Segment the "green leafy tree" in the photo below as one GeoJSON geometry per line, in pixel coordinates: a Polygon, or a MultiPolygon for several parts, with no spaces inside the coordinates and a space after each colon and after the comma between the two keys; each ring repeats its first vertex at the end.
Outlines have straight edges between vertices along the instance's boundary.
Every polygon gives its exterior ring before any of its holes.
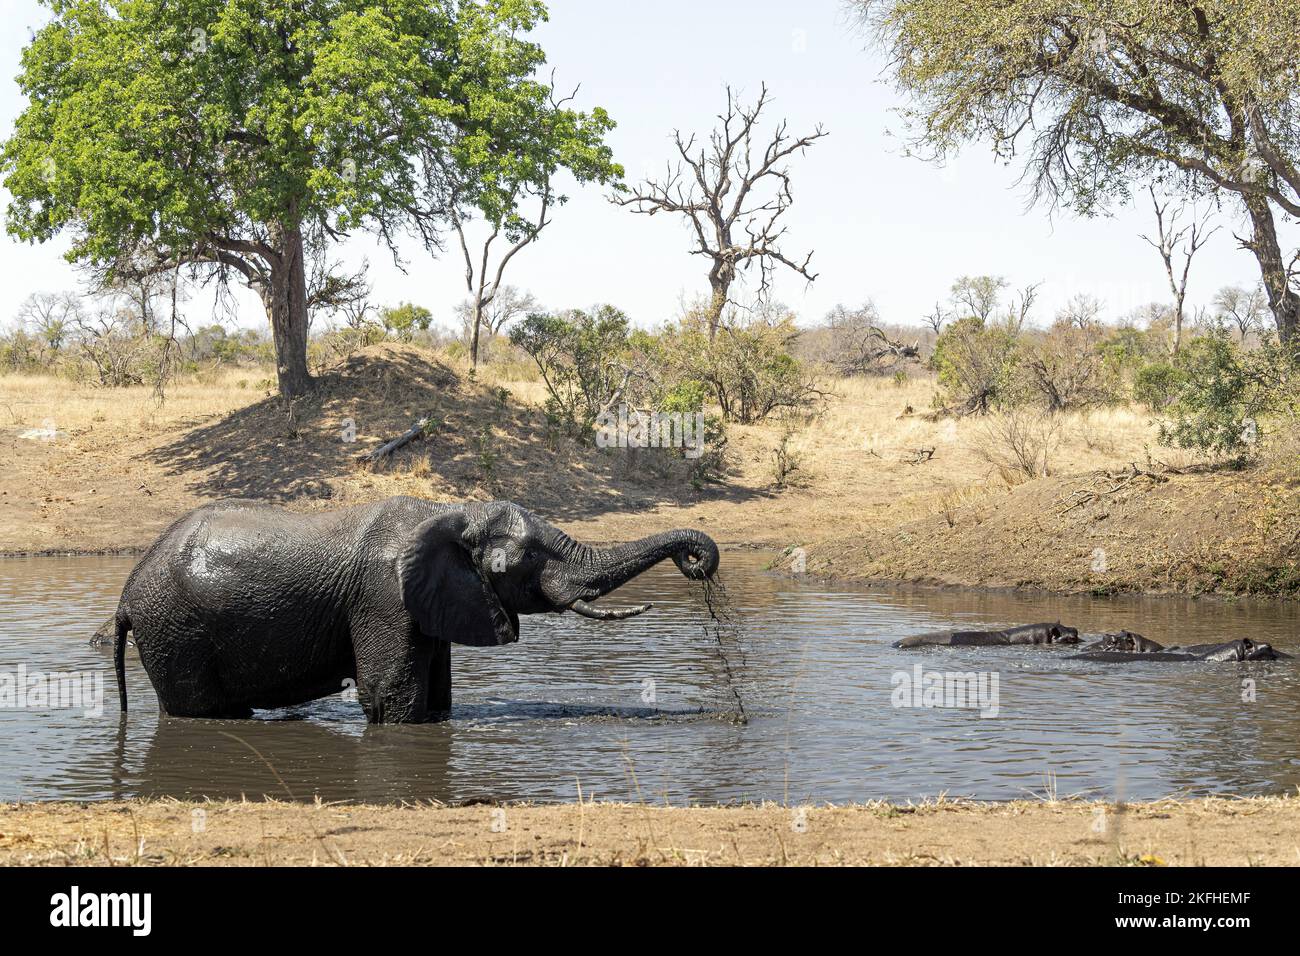
{"type": "Polygon", "coordinates": [[[427,308],[410,303],[402,303],[395,307],[386,307],[380,310],[379,318],[386,331],[404,341],[411,341],[417,331],[427,330],[432,322],[433,315],[427,308]]]}
{"type": "Polygon", "coordinates": [[[551,421],[573,435],[583,436],[590,432],[600,412],[613,403],[627,384],[628,374],[624,364],[629,338],[629,319],[621,310],[609,305],[600,305],[589,311],[573,310],[560,314],[532,313],[510,330],[510,341],[531,357],[537,366],[548,393],[546,408],[551,421]]]}
{"type": "Polygon", "coordinates": [[[1283,421],[1293,425],[1296,417],[1294,354],[1270,342],[1248,353],[1233,342],[1225,328],[1192,340],[1173,360],[1171,373],[1155,365],[1156,372],[1143,381],[1153,389],[1163,385],[1170,397],[1163,410],[1168,419],[1160,424],[1161,442],[1167,445],[1195,450],[1210,457],[1240,462],[1257,452],[1271,427],[1283,421]]]}
{"type": "Polygon", "coordinates": [[[938,159],[972,140],[990,141],[999,159],[1022,158],[1036,198],[1067,202],[1084,215],[1102,211],[1111,203],[1129,201],[1134,183],[1155,184],[1191,199],[1207,194],[1239,201],[1254,228],[1243,243],[1256,257],[1282,342],[1293,340],[1300,325],[1300,301],[1291,259],[1281,250],[1277,217],[1300,217],[1300,39],[1293,0],[967,0],[853,0],[867,23],[888,48],[897,83],[913,99],[907,115],[917,151],[938,159]]]}
{"type": "Polygon", "coordinates": [[[12,197],[6,224],[10,233],[31,242],[71,235],[70,256],[108,284],[139,274],[186,269],[244,282],[261,296],[273,331],[281,393],[292,398],[311,387],[306,351],[309,314],[355,286],[326,272],[314,284],[312,267],[331,241],[355,228],[373,230],[396,252],[399,238],[413,233],[433,248],[452,208],[468,203],[521,230],[513,205],[526,191],[515,186],[547,178],[558,167],[588,168],[593,159],[611,165],[601,137],[611,124],[601,110],[589,116],[555,104],[549,86],[534,78],[545,54],[523,36],[547,15],[539,0],[44,0],[53,15],[24,52],[19,84],[28,102],[0,153],[0,168],[12,197]]]}
{"type": "Polygon", "coordinates": [[[963,317],[975,317],[983,321],[989,320],[997,307],[1002,295],[1008,284],[1004,277],[980,275],[978,276],[962,276],[955,280],[951,288],[951,300],[963,317]]]}

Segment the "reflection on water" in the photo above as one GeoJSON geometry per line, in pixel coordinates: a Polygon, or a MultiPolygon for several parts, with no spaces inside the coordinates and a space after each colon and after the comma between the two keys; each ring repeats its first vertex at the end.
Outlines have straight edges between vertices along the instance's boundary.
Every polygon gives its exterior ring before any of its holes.
{"type": "Polygon", "coordinates": [[[366,727],[357,704],[337,697],[239,722],[161,718],[134,649],[128,652],[129,718],[119,724],[110,650],[88,647],[86,638],[111,613],[132,558],[0,559],[0,673],[87,670],[103,674],[104,714],[86,717],[81,709],[0,709],[0,799],[96,799],[139,795],[284,797],[365,800],[573,799],[578,793],[603,799],[685,802],[912,799],[941,794],[1003,800],[1045,791],[1138,799],[1181,793],[1274,793],[1300,785],[1300,663],[1107,665],[1065,661],[1069,649],[1021,648],[893,650],[889,642],[909,633],[953,626],[1061,619],[1090,632],[1128,627],[1169,645],[1247,636],[1296,653],[1297,605],[1126,598],[1081,598],[831,585],[764,573],[765,555],[735,551],[724,555],[723,578],[744,628],[742,645],[725,650],[750,723],[725,719],[735,709],[700,590],[666,564],[623,589],[618,602],[654,601],[655,611],[633,621],[607,625],[566,615],[526,619],[521,644],[497,649],[454,649],[454,720],[441,725],[366,727]],[[975,710],[894,708],[891,677],[918,664],[926,670],[997,672],[999,716],[984,720],[975,710]],[[1243,701],[1244,680],[1254,681],[1255,701],[1243,701]]]}

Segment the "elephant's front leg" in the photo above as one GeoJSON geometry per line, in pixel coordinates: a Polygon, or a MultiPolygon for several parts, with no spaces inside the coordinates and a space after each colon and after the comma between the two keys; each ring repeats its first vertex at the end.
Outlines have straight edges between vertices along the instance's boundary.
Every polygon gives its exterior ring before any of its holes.
{"type": "Polygon", "coordinates": [[[353,641],[357,667],[357,691],[359,700],[370,723],[419,723],[430,719],[430,677],[434,666],[436,642],[424,637],[416,628],[389,626],[365,628],[359,631],[354,627],[353,641]]]}

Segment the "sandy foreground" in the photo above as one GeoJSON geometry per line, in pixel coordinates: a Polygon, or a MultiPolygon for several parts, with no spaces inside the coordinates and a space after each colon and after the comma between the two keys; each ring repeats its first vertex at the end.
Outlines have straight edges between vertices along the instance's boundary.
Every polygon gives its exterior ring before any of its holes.
{"type": "Polygon", "coordinates": [[[1075,801],[980,804],[943,801],[918,805],[690,807],[581,803],[563,805],[375,806],[265,802],[179,802],[174,800],[0,805],[0,865],[255,865],[632,865],[637,866],[772,865],[1300,865],[1300,798],[1278,798],[1173,800],[1122,806],[1075,801]]]}

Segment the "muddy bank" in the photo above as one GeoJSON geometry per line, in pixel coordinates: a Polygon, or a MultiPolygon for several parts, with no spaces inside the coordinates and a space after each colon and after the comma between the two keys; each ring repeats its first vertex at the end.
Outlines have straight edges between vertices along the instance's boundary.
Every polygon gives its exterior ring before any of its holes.
{"type": "Polygon", "coordinates": [[[881,804],[846,807],[777,807],[670,808],[640,805],[586,804],[543,806],[398,807],[238,802],[188,803],[169,801],[84,804],[0,804],[0,865],[631,865],[648,866],[729,865],[1296,865],[1300,860],[1300,802],[1293,798],[1166,801],[1122,806],[1076,802],[881,804]]]}
{"type": "MultiPolygon", "coordinates": [[[[1260,467],[1243,472],[1221,471],[1161,475],[1158,480],[1116,471],[1037,480],[908,522],[810,544],[803,553],[806,571],[832,578],[912,582],[916,584],[1099,594],[1133,593],[1294,597],[1300,592],[1300,493],[1296,481],[1274,470],[1260,467]]],[[[790,552],[777,564],[789,568],[798,554],[790,552]]]]}

